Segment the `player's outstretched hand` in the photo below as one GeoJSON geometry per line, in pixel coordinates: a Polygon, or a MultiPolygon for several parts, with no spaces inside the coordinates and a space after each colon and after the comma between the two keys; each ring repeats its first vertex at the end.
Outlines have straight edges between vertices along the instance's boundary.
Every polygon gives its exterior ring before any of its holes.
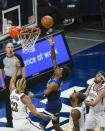
{"type": "Polygon", "coordinates": [[[57,121],[57,117],[56,117],[53,115],[51,115],[51,118],[53,121],[57,121]]]}
{"type": "Polygon", "coordinates": [[[30,90],[28,93],[29,98],[30,97],[34,97],[35,96],[34,93],[33,94],[30,90]]]}

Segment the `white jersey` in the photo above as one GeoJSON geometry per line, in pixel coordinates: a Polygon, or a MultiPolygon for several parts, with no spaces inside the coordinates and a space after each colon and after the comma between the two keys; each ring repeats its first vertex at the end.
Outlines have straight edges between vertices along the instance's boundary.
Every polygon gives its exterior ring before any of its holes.
{"type": "Polygon", "coordinates": [[[16,89],[14,89],[11,94],[10,97],[11,106],[13,117],[13,119],[23,119],[28,117],[27,109],[26,105],[22,103],[21,98],[21,97],[25,95],[24,93],[18,94],[16,93],[16,89]]]}
{"type": "MultiPolygon", "coordinates": [[[[86,107],[84,103],[81,103],[83,104],[79,107],[80,106],[76,107],[72,107],[71,111],[73,110],[78,110],[79,111],[81,115],[79,120],[79,124],[80,130],[78,131],[85,131],[85,119],[86,111],[86,107]]],[[[70,127],[69,131],[72,131],[74,126],[72,116],[71,118],[71,113],[70,111],[70,118],[69,123],[70,127]]]]}
{"type": "MultiPolygon", "coordinates": [[[[86,100],[90,101],[90,102],[94,101],[98,94],[99,90],[103,89],[104,88],[105,90],[105,86],[102,86],[96,90],[94,90],[95,83],[94,82],[90,88],[89,95],[86,100]]],[[[91,110],[96,113],[105,113],[105,98],[103,98],[100,102],[96,104],[97,105],[93,107],[91,106],[90,105],[90,110],[91,110]]]]}
{"type": "Polygon", "coordinates": [[[29,114],[27,112],[27,106],[24,104],[23,104],[21,100],[22,96],[26,95],[23,93],[20,94],[16,93],[16,89],[14,89],[11,94],[10,96],[11,106],[12,111],[13,115],[13,126],[16,130],[17,131],[40,131],[44,130],[39,127],[39,123],[32,123],[34,122],[29,119],[29,114]]]}

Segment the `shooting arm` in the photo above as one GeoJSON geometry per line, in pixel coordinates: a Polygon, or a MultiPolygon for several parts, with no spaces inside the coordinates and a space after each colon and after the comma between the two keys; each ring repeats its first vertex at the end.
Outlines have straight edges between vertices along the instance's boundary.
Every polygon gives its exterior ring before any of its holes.
{"type": "Polygon", "coordinates": [[[55,51],[54,44],[52,37],[53,36],[49,36],[49,42],[51,46],[51,57],[54,68],[54,70],[57,68],[56,57],[55,51]]]}

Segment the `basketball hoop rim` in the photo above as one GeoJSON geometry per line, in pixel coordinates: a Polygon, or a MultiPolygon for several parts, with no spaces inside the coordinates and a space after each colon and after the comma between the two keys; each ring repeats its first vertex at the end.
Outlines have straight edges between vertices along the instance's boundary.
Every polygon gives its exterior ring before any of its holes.
{"type": "Polygon", "coordinates": [[[15,38],[22,35],[29,35],[40,34],[41,30],[40,28],[32,27],[28,27],[18,28],[15,26],[13,26],[9,28],[10,37],[13,38],[15,38]],[[28,33],[21,33],[21,31],[25,31],[26,29],[27,31],[30,30],[36,30],[36,32],[28,33]]]}

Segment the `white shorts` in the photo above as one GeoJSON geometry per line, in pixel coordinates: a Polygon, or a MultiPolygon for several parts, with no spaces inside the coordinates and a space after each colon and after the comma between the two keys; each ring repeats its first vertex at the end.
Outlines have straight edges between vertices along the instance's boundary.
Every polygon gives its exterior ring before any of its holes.
{"type": "MultiPolygon", "coordinates": [[[[87,115],[85,127],[87,129],[93,129],[93,131],[96,127],[97,125],[99,128],[104,127],[105,127],[105,115],[100,114],[92,112],[93,111],[89,111],[89,114],[87,115]]],[[[105,113],[104,112],[104,114],[105,114],[105,113]]]]}
{"type": "Polygon", "coordinates": [[[43,129],[42,129],[38,126],[39,124],[38,122],[37,124],[32,121],[28,118],[26,119],[13,120],[13,127],[14,127],[16,131],[43,131],[43,129]]]}

